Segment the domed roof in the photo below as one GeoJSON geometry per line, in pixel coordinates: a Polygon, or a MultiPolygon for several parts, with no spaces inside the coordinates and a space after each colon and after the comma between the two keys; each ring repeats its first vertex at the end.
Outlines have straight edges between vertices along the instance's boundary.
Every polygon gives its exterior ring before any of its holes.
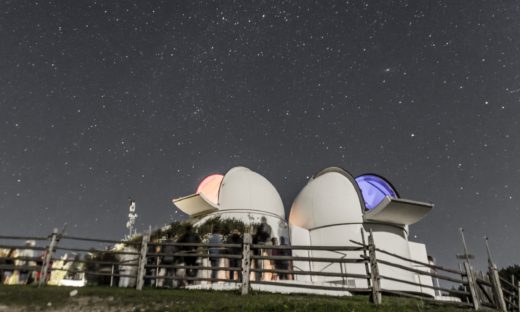
{"type": "Polygon", "coordinates": [[[397,193],[390,183],[387,180],[380,176],[372,174],[367,174],[359,176],[355,179],[360,189],[365,203],[365,207],[369,210],[373,209],[383,201],[386,196],[389,196],[393,198],[397,198],[399,197],[397,193]]]}
{"type": "Polygon", "coordinates": [[[234,167],[225,174],[220,187],[219,198],[219,210],[251,210],[264,212],[273,214],[285,219],[285,214],[283,204],[279,194],[273,185],[265,178],[259,174],[244,167],[234,167]]]}
{"type": "Polygon", "coordinates": [[[295,200],[291,209],[289,220],[290,223],[307,229],[345,223],[362,223],[364,207],[357,184],[352,176],[346,171],[337,167],[329,167],[316,174],[301,191],[295,200]]]}

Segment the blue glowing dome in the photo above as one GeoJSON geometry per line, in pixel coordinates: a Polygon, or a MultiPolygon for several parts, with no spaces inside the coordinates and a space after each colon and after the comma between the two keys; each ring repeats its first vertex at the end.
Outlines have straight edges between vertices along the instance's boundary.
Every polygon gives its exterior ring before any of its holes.
{"type": "Polygon", "coordinates": [[[383,201],[386,196],[389,196],[394,198],[398,198],[397,192],[393,188],[386,180],[381,177],[374,175],[363,175],[359,176],[355,179],[360,189],[367,209],[370,210],[374,208],[383,201]]]}

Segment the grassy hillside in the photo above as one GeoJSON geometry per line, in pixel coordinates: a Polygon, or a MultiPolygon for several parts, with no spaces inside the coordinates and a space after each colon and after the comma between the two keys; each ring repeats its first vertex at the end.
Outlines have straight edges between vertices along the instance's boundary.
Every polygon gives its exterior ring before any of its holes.
{"type": "Polygon", "coordinates": [[[179,290],[146,289],[140,292],[133,289],[103,288],[94,287],[80,288],[77,295],[71,297],[70,293],[74,288],[58,287],[47,287],[39,289],[34,287],[14,286],[0,286],[0,311],[20,312],[25,311],[122,311],[162,312],[167,311],[331,311],[400,311],[469,311],[471,310],[438,305],[411,299],[384,297],[382,306],[377,307],[369,303],[366,296],[357,296],[345,298],[305,295],[288,295],[261,293],[256,293],[246,296],[242,296],[235,292],[197,291],[179,290]]]}

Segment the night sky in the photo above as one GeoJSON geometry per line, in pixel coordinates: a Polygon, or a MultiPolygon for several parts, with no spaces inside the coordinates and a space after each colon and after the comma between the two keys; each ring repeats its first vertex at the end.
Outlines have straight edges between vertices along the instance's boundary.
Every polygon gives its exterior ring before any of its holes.
{"type": "Polygon", "coordinates": [[[520,113],[520,6],[519,1],[269,1],[120,1],[10,1],[0,3],[0,234],[44,235],[67,222],[69,235],[120,239],[126,232],[129,195],[137,200],[138,230],[160,226],[182,217],[172,206],[171,199],[193,193],[200,179],[211,173],[222,172],[241,164],[267,177],[281,193],[288,214],[293,199],[314,173],[327,166],[340,166],[355,175],[370,172],[381,174],[393,183],[403,198],[435,203],[432,213],[410,229],[412,239],[427,243],[429,252],[442,264],[456,266],[455,254],[462,251],[457,229],[464,226],[470,250],[481,264],[486,262],[482,236],[488,235],[498,266],[519,263],[520,113]]]}

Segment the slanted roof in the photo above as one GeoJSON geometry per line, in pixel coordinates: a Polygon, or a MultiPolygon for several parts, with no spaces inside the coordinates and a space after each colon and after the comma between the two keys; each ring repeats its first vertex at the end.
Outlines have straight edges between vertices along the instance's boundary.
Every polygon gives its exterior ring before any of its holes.
{"type": "Polygon", "coordinates": [[[433,204],[402,199],[394,198],[390,196],[386,196],[381,202],[381,203],[374,208],[368,211],[364,215],[364,221],[373,221],[390,223],[404,225],[414,224],[420,220],[433,208],[433,204]]]}
{"type": "Polygon", "coordinates": [[[208,200],[202,192],[198,194],[194,194],[173,200],[174,205],[182,211],[187,214],[193,217],[201,216],[218,210],[218,206],[214,205],[209,199],[208,200]]]}

